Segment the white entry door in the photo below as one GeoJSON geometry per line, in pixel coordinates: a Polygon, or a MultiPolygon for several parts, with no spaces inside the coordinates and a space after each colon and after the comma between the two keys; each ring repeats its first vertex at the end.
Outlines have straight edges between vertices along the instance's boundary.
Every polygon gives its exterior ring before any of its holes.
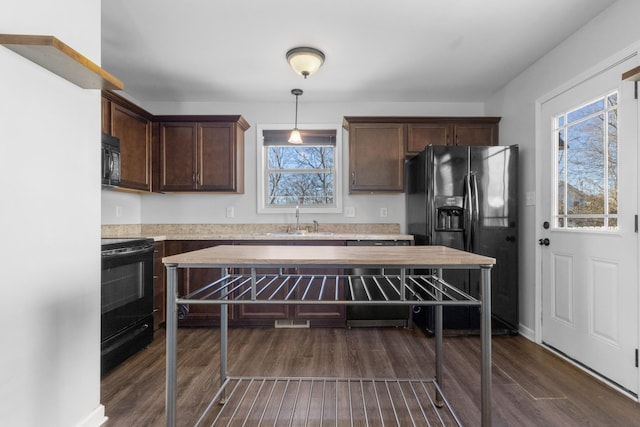
{"type": "Polygon", "coordinates": [[[543,139],[541,173],[541,221],[538,230],[542,264],[542,336],[543,342],[637,396],[639,374],[636,365],[636,350],[638,346],[638,237],[635,220],[638,209],[637,101],[634,97],[634,82],[621,82],[621,74],[637,65],[637,58],[633,56],[591,77],[544,102],[541,107],[541,128],[543,139]]]}

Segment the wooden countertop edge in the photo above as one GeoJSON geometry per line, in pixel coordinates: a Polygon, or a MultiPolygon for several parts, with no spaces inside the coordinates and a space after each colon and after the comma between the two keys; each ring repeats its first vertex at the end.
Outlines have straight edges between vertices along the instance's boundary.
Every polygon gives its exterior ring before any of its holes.
{"type": "Polygon", "coordinates": [[[221,245],[162,258],[164,263],[198,267],[219,266],[291,266],[295,265],[328,266],[438,266],[444,267],[481,266],[493,266],[497,261],[492,258],[442,246],[291,246],[269,245],[221,245]]]}

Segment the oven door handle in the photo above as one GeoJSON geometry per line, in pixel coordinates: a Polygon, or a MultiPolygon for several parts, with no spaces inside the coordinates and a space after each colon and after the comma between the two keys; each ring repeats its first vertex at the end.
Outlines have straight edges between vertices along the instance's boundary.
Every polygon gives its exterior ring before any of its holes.
{"type": "Polygon", "coordinates": [[[154,251],[154,247],[152,244],[151,246],[137,247],[129,249],[123,250],[113,249],[115,250],[106,250],[101,252],[102,258],[112,258],[110,259],[116,258],[152,252],[154,251]]]}

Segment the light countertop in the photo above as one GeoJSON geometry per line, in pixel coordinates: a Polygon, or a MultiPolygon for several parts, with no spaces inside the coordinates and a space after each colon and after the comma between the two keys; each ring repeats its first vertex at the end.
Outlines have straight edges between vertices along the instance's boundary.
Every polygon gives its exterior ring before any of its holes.
{"type": "Polygon", "coordinates": [[[412,241],[414,236],[400,233],[398,224],[321,224],[318,232],[309,232],[306,224],[300,232],[287,232],[287,226],[279,224],[139,224],[137,225],[102,225],[102,238],[117,237],[121,238],[132,237],[150,237],[158,241],[183,240],[253,241],[280,241],[337,240],[341,241],[354,240],[385,240],[390,241],[405,240],[412,241]]]}

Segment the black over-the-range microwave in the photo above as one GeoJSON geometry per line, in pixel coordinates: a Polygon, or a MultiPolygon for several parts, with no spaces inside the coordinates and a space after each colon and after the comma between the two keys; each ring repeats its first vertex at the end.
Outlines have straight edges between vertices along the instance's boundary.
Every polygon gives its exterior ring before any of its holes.
{"type": "Polygon", "coordinates": [[[120,182],[121,163],[120,162],[120,140],[117,138],[104,133],[102,133],[102,185],[108,187],[118,186],[120,182]]]}

